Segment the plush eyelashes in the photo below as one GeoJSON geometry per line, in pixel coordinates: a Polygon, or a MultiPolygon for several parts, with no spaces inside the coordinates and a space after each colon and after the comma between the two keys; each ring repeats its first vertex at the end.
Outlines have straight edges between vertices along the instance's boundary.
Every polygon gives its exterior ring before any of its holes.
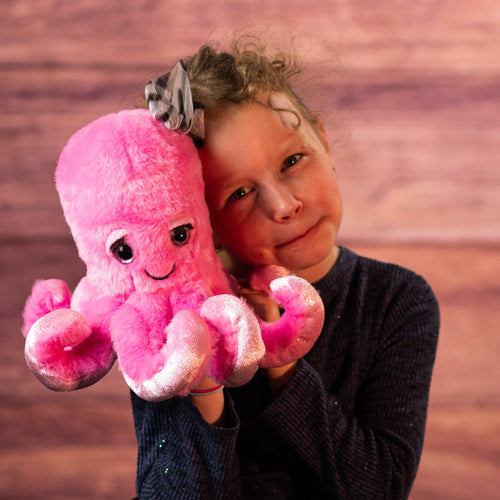
{"type": "Polygon", "coordinates": [[[191,231],[195,229],[192,224],[188,223],[176,227],[171,230],[170,235],[171,240],[174,245],[178,246],[182,246],[188,243],[191,235],[191,231]]]}
{"type": "MultiPolygon", "coordinates": [[[[116,258],[121,264],[130,264],[134,259],[134,252],[131,246],[126,241],[125,234],[117,239],[109,246],[109,250],[115,259],[116,258]]],[[[175,246],[181,246],[185,245],[190,241],[191,233],[194,229],[194,226],[190,223],[186,223],[175,227],[170,232],[170,239],[175,246]]]]}

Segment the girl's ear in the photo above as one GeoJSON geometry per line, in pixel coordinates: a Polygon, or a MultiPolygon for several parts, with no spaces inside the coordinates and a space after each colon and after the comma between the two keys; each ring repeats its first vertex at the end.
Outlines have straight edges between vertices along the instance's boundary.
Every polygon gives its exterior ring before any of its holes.
{"type": "Polygon", "coordinates": [[[318,136],[322,143],[328,153],[330,153],[330,146],[328,142],[326,131],[324,124],[321,118],[317,117],[314,123],[318,136]]]}

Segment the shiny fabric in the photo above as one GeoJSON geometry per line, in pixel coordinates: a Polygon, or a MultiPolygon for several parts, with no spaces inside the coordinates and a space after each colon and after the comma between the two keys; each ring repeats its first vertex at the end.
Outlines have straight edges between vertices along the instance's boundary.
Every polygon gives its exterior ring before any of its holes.
{"type": "Polygon", "coordinates": [[[197,147],[202,147],[204,136],[204,112],[203,105],[193,101],[188,78],[182,61],[179,61],[171,72],[151,80],[145,87],[145,94],[149,109],[155,118],[164,122],[166,128],[170,130],[177,130],[192,137],[197,147]]]}

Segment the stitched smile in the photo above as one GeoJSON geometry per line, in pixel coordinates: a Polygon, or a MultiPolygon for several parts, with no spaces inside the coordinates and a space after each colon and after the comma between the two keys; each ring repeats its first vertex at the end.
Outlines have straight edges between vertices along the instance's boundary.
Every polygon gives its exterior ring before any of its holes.
{"type": "Polygon", "coordinates": [[[168,274],[162,277],[156,277],[150,274],[149,274],[147,270],[145,270],[146,275],[151,278],[155,280],[164,280],[166,279],[174,272],[175,268],[175,263],[174,263],[172,268],[168,274]]]}

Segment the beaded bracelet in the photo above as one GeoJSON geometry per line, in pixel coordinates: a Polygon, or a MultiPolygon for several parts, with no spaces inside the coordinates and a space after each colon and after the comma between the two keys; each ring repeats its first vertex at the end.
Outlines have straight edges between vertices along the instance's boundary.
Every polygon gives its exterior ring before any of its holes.
{"type": "Polygon", "coordinates": [[[221,383],[211,388],[205,389],[194,389],[188,393],[191,396],[201,396],[210,395],[218,392],[222,390],[224,387],[221,383]]]}

